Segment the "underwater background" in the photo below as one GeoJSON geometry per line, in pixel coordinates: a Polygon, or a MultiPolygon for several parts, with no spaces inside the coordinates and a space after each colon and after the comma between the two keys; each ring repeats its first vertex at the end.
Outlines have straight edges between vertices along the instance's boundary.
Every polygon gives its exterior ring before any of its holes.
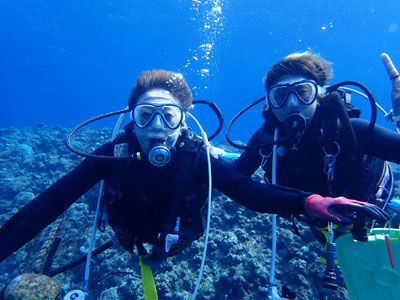
{"type": "MultiPolygon", "coordinates": [[[[244,300],[267,299],[272,256],[271,245],[272,241],[271,216],[251,211],[231,200],[216,190],[213,195],[210,234],[203,276],[196,300],[244,300]]],[[[28,296],[22,300],[54,300],[53,297],[44,298],[32,296],[38,293],[53,291],[49,277],[43,280],[42,289],[16,276],[20,274],[46,274],[55,280],[62,296],[74,289],[84,289],[85,260],[90,238],[99,187],[99,183],[79,199],[55,221],[28,243],[0,264],[0,291],[7,287],[7,294],[16,296],[23,288],[28,296]]],[[[0,153],[0,226],[22,207],[52,183],[69,171],[82,160],[64,146],[68,129],[40,124],[33,127],[18,127],[0,128],[0,143],[5,146],[0,153]]],[[[280,292],[284,286],[297,295],[296,300],[340,300],[349,299],[339,269],[337,273],[338,291],[322,288],[322,277],[326,268],[319,257],[323,252],[323,246],[318,243],[306,223],[296,222],[300,235],[293,233],[294,228],[291,219],[278,218],[276,267],[274,283],[280,292]]],[[[90,271],[88,300],[121,300],[144,299],[138,255],[129,253],[120,246],[110,226],[106,226],[104,233],[97,230],[95,248],[101,254],[93,256],[90,271]]],[[[177,256],[167,259],[152,268],[159,299],[183,300],[192,299],[199,272],[204,244],[204,235],[177,256]]],[[[106,141],[110,139],[112,129],[101,129],[83,128],[75,142],[93,146],[99,141],[106,141]]],[[[263,175],[261,169],[256,172],[254,179],[261,182],[263,175]]],[[[217,146],[230,150],[225,143],[217,146]]],[[[396,198],[400,197],[397,189],[396,198]]]]}
{"type": "MultiPolygon", "coordinates": [[[[308,0],[293,0],[277,1],[257,0],[247,1],[215,0],[89,1],[5,0],[0,2],[0,127],[17,126],[31,126],[41,123],[71,127],[93,116],[125,107],[132,86],[141,71],[156,68],[163,68],[180,72],[185,76],[197,99],[205,99],[216,102],[224,114],[226,124],[241,108],[264,95],[262,78],[270,66],[289,53],[311,49],[333,62],[335,76],[331,83],[347,80],[359,81],[369,87],[381,105],[390,110],[390,85],[379,55],[386,51],[400,67],[400,3],[396,0],[375,1],[347,0],[330,1],[308,0]]],[[[232,138],[248,141],[250,132],[261,124],[261,104],[242,117],[232,131],[232,138]]],[[[208,131],[213,131],[216,123],[207,108],[200,107],[193,112],[208,131]]],[[[364,107],[365,117],[369,118],[368,103],[362,99],[355,105],[364,107]]],[[[217,139],[225,139],[222,133],[217,139]]]]}
{"type": "MultiPolygon", "coordinates": [[[[378,1],[260,0],[243,1],[223,0],[80,1],[2,0],[0,7],[0,226],[20,208],[82,160],[65,148],[65,138],[72,127],[93,116],[125,108],[132,85],[141,71],[158,68],[182,72],[194,92],[194,98],[216,102],[224,114],[226,124],[241,108],[265,95],[262,78],[271,65],[289,53],[311,49],[333,62],[334,74],[331,84],[350,79],[365,84],[385,109],[391,109],[390,93],[391,87],[380,58],[382,52],[388,53],[400,69],[400,2],[393,0],[378,1]]],[[[270,217],[247,210],[217,192],[214,199],[210,238],[205,271],[198,299],[266,299],[271,256],[271,232],[270,217]]],[[[98,190],[97,186],[81,198],[52,225],[0,265],[0,290],[19,273],[42,270],[41,251],[53,233],[61,238],[50,272],[86,254],[98,190]]],[[[347,291],[338,272],[339,291],[321,289],[321,278],[325,268],[318,258],[323,247],[315,241],[307,226],[298,224],[302,236],[294,235],[291,221],[279,219],[276,284],[280,287],[286,285],[301,299],[348,299],[347,291]]],[[[115,245],[93,259],[91,278],[91,299],[144,299],[136,256],[115,245]]],[[[179,256],[168,260],[154,270],[160,299],[187,299],[191,297],[197,279],[203,244],[202,237],[179,256]]],[[[86,127],[77,137],[77,142],[91,150],[109,140],[115,118],[94,123],[95,130],[86,127]]],[[[240,118],[232,129],[231,137],[246,142],[262,122],[260,104],[240,118]]],[[[83,264],[55,276],[64,291],[83,287],[83,264]]],[[[194,107],[194,114],[209,133],[215,130],[217,123],[208,107],[194,107]]],[[[365,119],[370,117],[369,105],[363,98],[354,96],[354,104],[362,108],[365,119]]],[[[111,241],[113,234],[108,227],[105,233],[98,234],[96,247],[111,241]]],[[[222,132],[214,141],[229,151],[222,132]]],[[[395,197],[399,198],[399,167],[394,165],[397,190],[395,197]]],[[[379,114],[378,124],[390,127],[379,114]]]]}

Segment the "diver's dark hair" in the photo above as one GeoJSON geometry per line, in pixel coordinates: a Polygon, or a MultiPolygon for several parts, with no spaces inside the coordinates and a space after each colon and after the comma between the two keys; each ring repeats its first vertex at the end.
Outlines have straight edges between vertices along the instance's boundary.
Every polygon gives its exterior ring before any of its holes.
{"type": "Polygon", "coordinates": [[[264,85],[266,89],[274,85],[286,76],[294,76],[298,75],[315,80],[319,86],[323,86],[329,82],[333,75],[333,72],[331,67],[332,63],[326,60],[319,55],[309,52],[304,52],[300,53],[293,53],[285,57],[271,68],[264,77],[264,85]]]}
{"type": "Polygon", "coordinates": [[[169,91],[178,101],[184,111],[188,111],[192,104],[193,97],[191,91],[182,74],[164,70],[151,70],[149,71],[145,71],[140,74],[137,80],[132,89],[128,102],[129,108],[131,110],[141,96],[148,91],[154,89],[161,89],[169,91]]]}

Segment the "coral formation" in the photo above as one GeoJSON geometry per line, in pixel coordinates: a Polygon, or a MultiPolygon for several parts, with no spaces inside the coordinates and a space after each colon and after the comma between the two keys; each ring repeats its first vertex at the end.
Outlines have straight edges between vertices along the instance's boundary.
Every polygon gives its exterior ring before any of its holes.
{"type": "MultiPolygon", "coordinates": [[[[199,299],[237,299],[246,300],[267,298],[268,286],[271,258],[271,244],[272,226],[268,215],[253,212],[240,206],[226,197],[215,191],[214,195],[210,237],[204,273],[199,293],[199,299]]],[[[68,172],[82,160],[67,149],[64,142],[69,130],[59,127],[41,125],[31,128],[0,128],[0,137],[4,146],[0,151],[0,225],[4,224],[16,211],[53,182],[68,172]]],[[[34,266],[43,266],[44,261],[42,255],[49,252],[49,237],[61,239],[49,272],[84,255],[87,250],[99,187],[95,186],[67,210],[61,217],[61,225],[55,230],[51,225],[34,239],[0,265],[0,290],[19,274],[33,271],[34,266]]],[[[322,246],[316,242],[307,226],[297,223],[301,236],[294,235],[292,221],[282,218],[278,218],[277,256],[275,281],[278,286],[287,285],[301,300],[314,299],[347,299],[347,293],[340,275],[338,292],[322,289],[321,283],[324,267],[319,258],[322,246]]],[[[144,299],[142,289],[137,255],[128,253],[116,243],[113,246],[92,259],[89,299],[144,299]]],[[[193,292],[198,274],[203,247],[203,238],[200,238],[178,256],[166,260],[153,270],[160,299],[190,299],[193,292]]],[[[94,130],[89,128],[80,132],[74,143],[89,151],[110,139],[111,129],[94,130]]],[[[82,264],[54,277],[65,291],[83,287],[84,266],[82,264]]],[[[107,225],[105,233],[97,233],[96,248],[113,238],[113,233],[107,225]]],[[[261,181],[262,175],[257,172],[256,179],[261,181]]],[[[225,143],[217,145],[228,149],[225,143]]]]}

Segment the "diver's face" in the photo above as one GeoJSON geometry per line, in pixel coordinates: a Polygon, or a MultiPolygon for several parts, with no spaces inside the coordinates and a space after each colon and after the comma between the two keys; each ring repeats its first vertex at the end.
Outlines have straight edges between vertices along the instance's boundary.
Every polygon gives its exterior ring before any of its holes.
{"type": "Polygon", "coordinates": [[[154,144],[161,144],[167,147],[173,147],[178,139],[184,119],[184,115],[182,110],[179,106],[179,102],[168,91],[160,89],[154,89],[148,91],[141,96],[135,106],[132,113],[132,117],[134,121],[134,131],[141,147],[143,152],[147,152],[152,148],[154,144]]]}
{"type": "Polygon", "coordinates": [[[295,114],[299,114],[308,122],[310,122],[314,115],[317,107],[317,103],[316,99],[318,91],[317,85],[311,84],[307,86],[307,81],[312,81],[307,78],[300,76],[288,76],[283,79],[273,86],[278,87],[282,85],[283,89],[287,86],[292,92],[287,93],[286,98],[282,100],[283,105],[278,108],[271,106],[272,111],[278,120],[281,122],[285,121],[290,115],[295,114]],[[308,93],[310,97],[314,97],[310,104],[300,99],[303,92],[306,97],[307,93],[308,93]],[[296,86],[296,89],[293,89],[293,86],[296,86]],[[312,96],[311,93],[316,93],[312,96]],[[305,84],[300,83],[301,82],[305,82],[305,84]],[[299,85],[295,84],[299,83],[299,85]]]}

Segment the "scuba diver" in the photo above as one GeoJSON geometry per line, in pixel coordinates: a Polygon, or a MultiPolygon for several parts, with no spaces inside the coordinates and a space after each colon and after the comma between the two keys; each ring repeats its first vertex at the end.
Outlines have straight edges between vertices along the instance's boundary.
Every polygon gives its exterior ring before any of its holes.
{"type": "MultiPolygon", "coordinates": [[[[265,172],[264,177],[266,182],[271,182],[272,171],[276,167],[276,184],[302,190],[328,197],[347,197],[374,204],[386,209],[393,194],[393,177],[388,161],[400,163],[400,135],[375,124],[374,116],[371,122],[359,118],[361,112],[348,102],[349,93],[341,89],[341,84],[327,86],[333,74],[330,63],[319,55],[309,52],[290,54],[271,67],[264,77],[266,95],[257,102],[266,101],[262,114],[265,121],[262,125],[252,136],[240,157],[234,162],[234,166],[242,175],[251,176],[260,166],[265,172]],[[277,164],[273,164],[273,148],[276,144],[277,164]]],[[[317,240],[330,247],[339,234],[348,230],[347,226],[334,226],[320,219],[308,218],[300,218],[309,224],[317,240]]],[[[388,57],[385,53],[382,58],[393,84],[393,117],[400,121],[400,82],[399,75],[388,57]]],[[[366,222],[360,215],[354,223],[351,230],[354,238],[360,241],[367,241],[366,222]]],[[[323,282],[326,288],[336,289],[334,273],[330,269],[323,282]]],[[[232,122],[250,106],[233,118],[227,129],[227,139],[232,145],[237,146],[229,139],[229,130],[232,122]]],[[[331,246],[327,251],[331,256],[334,250],[331,246]]],[[[376,112],[375,103],[371,102],[372,109],[376,112]]],[[[327,257],[331,265],[335,258],[327,257]]],[[[368,90],[364,89],[369,97],[373,97],[368,90]]],[[[360,84],[352,82],[344,82],[359,86],[360,84]]]]}
{"type": "Polygon", "coordinates": [[[168,257],[177,255],[202,235],[205,228],[205,219],[209,219],[211,188],[210,182],[212,177],[212,186],[247,208],[264,213],[295,214],[304,214],[341,224],[350,224],[354,219],[355,214],[383,222],[388,221],[388,215],[375,205],[345,198],[323,197],[318,195],[289,188],[258,183],[236,171],[228,161],[207,155],[209,145],[205,133],[201,138],[193,133],[186,125],[186,120],[192,116],[189,111],[192,105],[192,92],[181,74],[163,70],[154,70],[141,73],[133,87],[128,102],[128,109],[122,112],[130,112],[132,120],[114,140],[101,146],[86,158],[74,169],[45,190],[20,210],[6,223],[0,229],[0,262],[33,238],[100,180],[106,180],[102,200],[107,211],[108,223],[112,228],[120,244],[131,253],[136,249],[146,265],[159,262],[168,257]],[[143,244],[150,244],[152,249],[146,249],[143,244]]]}

